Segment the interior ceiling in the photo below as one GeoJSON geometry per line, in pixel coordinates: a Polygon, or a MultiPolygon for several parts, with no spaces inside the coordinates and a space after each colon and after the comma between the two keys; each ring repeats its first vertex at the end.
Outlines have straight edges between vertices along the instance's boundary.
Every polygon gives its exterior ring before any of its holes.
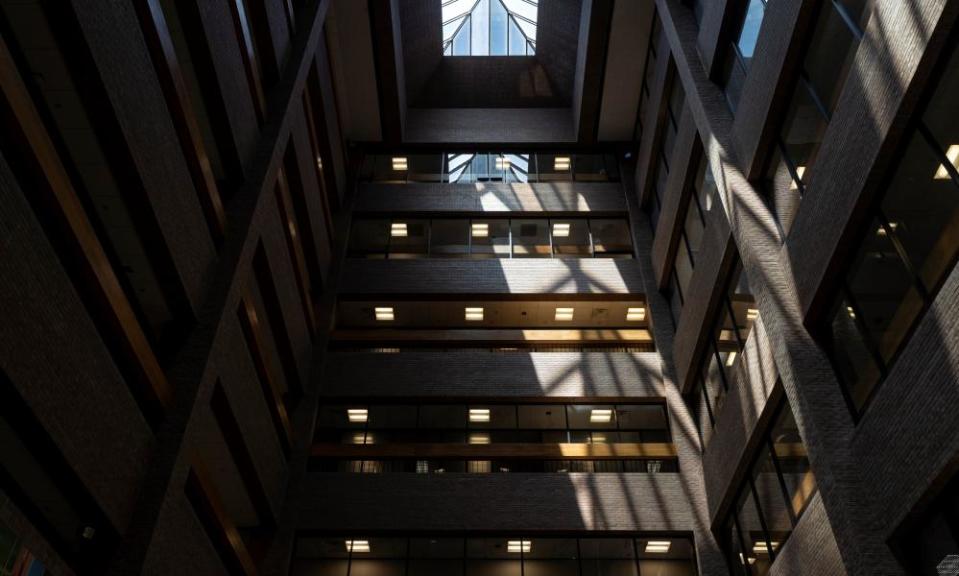
{"type": "Polygon", "coordinates": [[[571,105],[578,48],[582,0],[540,0],[537,33],[537,55],[530,57],[442,57],[441,0],[399,0],[407,101],[411,107],[445,108],[496,108],[567,107],[571,105]]]}

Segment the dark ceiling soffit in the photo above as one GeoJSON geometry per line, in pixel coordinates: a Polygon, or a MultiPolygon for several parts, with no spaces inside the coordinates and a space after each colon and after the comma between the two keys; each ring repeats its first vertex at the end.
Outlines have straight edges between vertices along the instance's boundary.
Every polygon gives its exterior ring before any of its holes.
{"type": "Polygon", "coordinates": [[[589,20],[589,26],[586,46],[579,49],[585,49],[585,68],[577,138],[580,143],[589,144],[597,141],[609,42],[611,31],[614,0],[593,0],[589,20]]]}
{"type": "Polygon", "coordinates": [[[635,154],[637,150],[636,142],[630,141],[587,142],[563,142],[540,142],[518,143],[488,142],[453,142],[433,143],[423,142],[398,144],[386,142],[353,142],[351,148],[355,151],[361,151],[367,154],[404,154],[458,152],[465,151],[474,152],[505,152],[522,153],[545,152],[635,154]]]}
{"type": "Polygon", "coordinates": [[[401,83],[401,69],[397,64],[398,55],[395,48],[398,44],[396,36],[400,26],[394,26],[394,19],[399,17],[392,0],[368,0],[373,48],[383,140],[389,143],[398,143],[402,141],[403,133],[403,116],[406,110],[400,95],[401,83]]]}

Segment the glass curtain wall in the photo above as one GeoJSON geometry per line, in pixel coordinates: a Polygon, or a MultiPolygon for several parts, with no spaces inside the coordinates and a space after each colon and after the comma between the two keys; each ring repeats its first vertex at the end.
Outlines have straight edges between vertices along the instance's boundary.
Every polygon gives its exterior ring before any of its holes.
{"type": "Polygon", "coordinates": [[[735,114],[751,61],[755,50],[765,13],[767,0],[744,0],[731,43],[727,50],[723,65],[723,75],[726,99],[731,111],[735,114]]]}

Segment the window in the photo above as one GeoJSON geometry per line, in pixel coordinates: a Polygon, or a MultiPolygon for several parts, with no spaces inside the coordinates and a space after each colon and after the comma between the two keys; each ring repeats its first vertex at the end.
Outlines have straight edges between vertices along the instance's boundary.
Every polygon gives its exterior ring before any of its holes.
{"type": "Polygon", "coordinates": [[[944,279],[954,267],[959,249],[959,178],[956,166],[959,155],[959,127],[954,120],[954,103],[959,96],[959,83],[956,72],[959,68],[959,50],[955,48],[944,62],[945,72],[932,76],[940,79],[924,111],[917,115],[916,125],[907,136],[904,149],[887,182],[887,188],[872,208],[872,216],[838,290],[830,314],[822,326],[823,338],[854,414],[860,415],[878,385],[888,374],[914,328],[933,301],[944,279]]]}
{"type": "Polygon", "coordinates": [[[658,145],[659,162],[655,169],[654,190],[650,215],[651,226],[655,230],[662,207],[672,160],[672,154],[677,136],[680,117],[685,106],[685,92],[672,59],[670,63],[669,85],[664,89],[664,98],[666,98],[666,117],[661,128],[660,139],[658,145]]]}
{"type": "Polygon", "coordinates": [[[668,574],[672,576],[693,576],[696,572],[692,539],[683,537],[651,535],[605,537],[601,534],[567,535],[562,537],[529,535],[491,535],[459,537],[434,537],[429,535],[374,537],[359,535],[327,536],[299,535],[296,539],[292,572],[293,576],[359,576],[368,575],[397,576],[483,576],[487,575],[510,576],[549,574],[553,576],[636,576],[640,574],[668,574]]]}
{"type": "Polygon", "coordinates": [[[360,181],[398,183],[421,182],[459,184],[470,184],[480,182],[497,182],[513,184],[562,181],[615,182],[620,180],[617,157],[610,154],[586,154],[554,153],[532,154],[505,152],[451,152],[432,154],[414,154],[372,155],[365,158],[359,173],[360,181]]]}
{"type": "Polygon", "coordinates": [[[823,2],[785,118],[765,176],[768,201],[785,235],[789,232],[825,132],[847,78],[866,24],[871,14],[873,0],[828,0],[823,2]]]}
{"type": "Polygon", "coordinates": [[[444,56],[526,56],[535,54],[538,11],[538,0],[444,0],[442,5],[443,49],[444,56]]]}
{"type": "Polygon", "coordinates": [[[726,293],[720,302],[713,331],[707,346],[698,377],[699,391],[700,398],[692,398],[693,411],[698,417],[699,428],[703,436],[703,446],[707,445],[716,419],[722,408],[729,385],[735,380],[734,375],[739,368],[741,356],[754,323],[758,318],[758,311],[751,294],[748,278],[738,260],[728,281],[726,293]]]}
{"type": "Polygon", "coordinates": [[[632,258],[632,247],[629,226],[625,219],[592,219],[578,218],[556,219],[525,219],[521,220],[449,218],[428,220],[399,218],[389,219],[369,219],[359,218],[352,223],[348,256],[355,258],[381,259],[446,258],[523,258],[527,257],[584,258],[597,257],[632,258]]]}
{"type": "Polygon", "coordinates": [[[938,566],[948,560],[949,555],[959,555],[959,475],[955,475],[928,505],[919,510],[898,528],[893,537],[892,545],[900,561],[910,574],[921,576],[938,576],[946,572],[937,570],[938,566]]]}
{"type": "MultiPolygon", "coordinates": [[[[676,251],[674,266],[668,291],[671,299],[671,309],[674,325],[678,325],[680,315],[685,296],[688,292],[689,283],[692,276],[705,233],[706,215],[713,210],[717,203],[716,185],[704,150],[700,155],[692,190],[687,201],[686,211],[678,245],[676,251]]],[[[701,142],[699,148],[703,150],[701,142]]]]}
{"type": "MultiPolygon", "coordinates": [[[[677,472],[678,463],[672,455],[628,454],[636,444],[669,445],[671,437],[666,409],[663,403],[595,404],[505,404],[496,402],[471,404],[391,404],[327,405],[321,407],[314,436],[313,468],[317,470],[359,473],[445,473],[454,471],[476,473],[535,472],[543,473],[592,472],[630,472],[653,473],[677,472]],[[610,451],[602,447],[559,461],[548,445],[557,444],[616,445],[617,459],[609,459],[610,451]],[[523,444],[527,453],[523,459],[500,459],[502,444],[523,444]],[[405,445],[432,444],[432,458],[418,460],[410,457],[405,445]],[[355,452],[356,445],[365,446],[362,453],[355,452]],[[595,455],[605,455],[603,459],[591,458],[595,455]]],[[[652,445],[651,450],[663,450],[652,445]]]]}
{"type": "Polygon", "coordinates": [[[764,16],[767,0],[745,0],[733,39],[726,53],[723,71],[726,99],[731,111],[735,113],[748,70],[754,53],[764,16]]]}
{"type": "Polygon", "coordinates": [[[765,433],[746,478],[740,487],[735,506],[724,524],[721,535],[731,573],[737,575],[763,576],[769,572],[778,552],[785,543],[816,491],[816,481],[810,467],[806,449],[788,402],[784,397],[774,416],[772,426],[765,433]]]}
{"type": "Polygon", "coordinates": [[[634,139],[639,141],[643,130],[643,122],[647,113],[650,96],[650,87],[653,83],[655,72],[657,56],[657,47],[661,33],[661,23],[655,8],[654,9],[650,31],[650,35],[646,53],[645,60],[639,107],[634,132],[634,139]]]}

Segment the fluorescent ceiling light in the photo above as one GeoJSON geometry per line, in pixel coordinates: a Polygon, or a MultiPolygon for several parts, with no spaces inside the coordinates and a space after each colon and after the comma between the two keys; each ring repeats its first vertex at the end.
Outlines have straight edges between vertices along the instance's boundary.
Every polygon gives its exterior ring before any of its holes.
{"type": "Polygon", "coordinates": [[[395,171],[407,171],[408,167],[407,157],[392,157],[392,169],[395,171]]]}
{"type": "Polygon", "coordinates": [[[408,233],[407,223],[392,223],[391,228],[391,237],[407,237],[408,233]]]}
{"type": "Polygon", "coordinates": [[[729,352],[726,359],[725,364],[728,367],[732,367],[735,362],[737,357],[737,353],[736,351],[733,351],[729,352]]]}
{"type": "MultiPolygon", "coordinates": [[[[752,550],[754,554],[768,554],[767,545],[765,541],[759,541],[754,543],[752,550]]],[[[770,542],[773,550],[776,550],[778,548],[779,542],[775,541],[770,542]]]]}
{"type": "Polygon", "coordinates": [[[645,548],[645,553],[667,553],[671,546],[671,541],[648,541],[645,548]]]}
{"type": "Polygon", "coordinates": [[[375,320],[380,321],[393,321],[395,318],[394,313],[394,309],[391,307],[375,307],[374,312],[375,320]]]}
{"type": "Polygon", "coordinates": [[[482,423],[490,421],[490,410],[487,408],[470,408],[469,411],[469,422],[475,422],[482,423]]]}
{"type": "Polygon", "coordinates": [[[554,223],[553,226],[553,237],[568,237],[570,232],[570,223],[554,223]]]}
{"type": "Polygon", "coordinates": [[[645,318],[645,307],[628,307],[626,315],[626,321],[632,322],[635,321],[643,321],[645,318]]]}
{"type": "Polygon", "coordinates": [[[759,313],[758,309],[754,308],[747,308],[746,313],[746,319],[749,320],[754,320],[759,317],[759,313]]]}
{"type": "Polygon", "coordinates": [[[483,321],[484,317],[484,307],[465,307],[465,321],[483,321]]]}
{"type": "Polygon", "coordinates": [[[570,157],[566,156],[557,156],[554,160],[554,171],[565,171],[569,170],[570,166],[570,157]]]}
{"type": "Polygon", "coordinates": [[[856,318],[855,312],[852,306],[847,306],[847,313],[849,317],[849,318],[854,319],[856,318]]]}
{"type": "MultiPolygon", "coordinates": [[[[959,170],[959,144],[952,144],[947,148],[946,156],[953,167],[959,170]]],[[[950,177],[949,172],[946,166],[942,164],[940,164],[935,174],[934,179],[940,180],[941,179],[949,179],[950,177]]]]}
{"type": "Polygon", "coordinates": [[[360,553],[370,553],[370,546],[369,541],[365,540],[346,540],[345,543],[347,552],[360,553]]]}
{"type": "MultiPolygon", "coordinates": [[[[803,177],[805,170],[805,166],[797,166],[796,169],[796,174],[799,180],[801,181],[803,177]]],[[[790,185],[790,190],[798,190],[798,185],[795,180],[791,180],[790,185]]]]}
{"type": "Polygon", "coordinates": [[[352,423],[363,423],[367,422],[368,418],[368,409],[348,409],[347,412],[348,417],[348,421],[352,423]]]}
{"type": "Polygon", "coordinates": [[[354,432],[352,439],[352,444],[367,444],[366,432],[354,432]]]}
{"type": "MultiPolygon", "coordinates": [[[[885,227],[881,226],[877,229],[877,235],[883,237],[887,236],[887,231],[885,227]]],[[[889,228],[894,232],[898,229],[898,222],[889,222],[888,224],[889,228]]]]}
{"type": "Polygon", "coordinates": [[[574,314],[574,308],[566,307],[559,307],[555,309],[554,321],[572,321],[574,314]]]}
{"type": "Polygon", "coordinates": [[[611,422],[612,418],[612,409],[592,409],[590,415],[590,423],[607,423],[611,422]]]}
{"type": "Polygon", "coordinates": [[[510,553],[531,553],[531,541],[527,540],[512,540],[507,542],[507,551],[510,553]]]}
{"type": "Polygon", "coordinates": [[[607,436],[603,433],[597,433],[593,432],[591,436],[592,443],[607,443],[607,436]]]}
{"type": "Polygon", "coordinates": [[[510,160],[505,157],[497,157],[495,160],[495,166],[496,170],[506,170],[510,168],[510,160]]]}
{"type": "MultiPolygon", "coordinates": [[[[484,432],[479,433],[470,433],[468,440],[469,444],[480,445],[487,445],[491,442],[489,434],[484,432]]],[[[488,420],[488,414],[487,416],[487,422],[488,420]]]]}
{"type": "Polygon", "coordinates": [[[489,223],[473,223],[471,227],[471,231],[472,237],[477,238],[484,238],[488,237],[489,231],[489,223]]]}

